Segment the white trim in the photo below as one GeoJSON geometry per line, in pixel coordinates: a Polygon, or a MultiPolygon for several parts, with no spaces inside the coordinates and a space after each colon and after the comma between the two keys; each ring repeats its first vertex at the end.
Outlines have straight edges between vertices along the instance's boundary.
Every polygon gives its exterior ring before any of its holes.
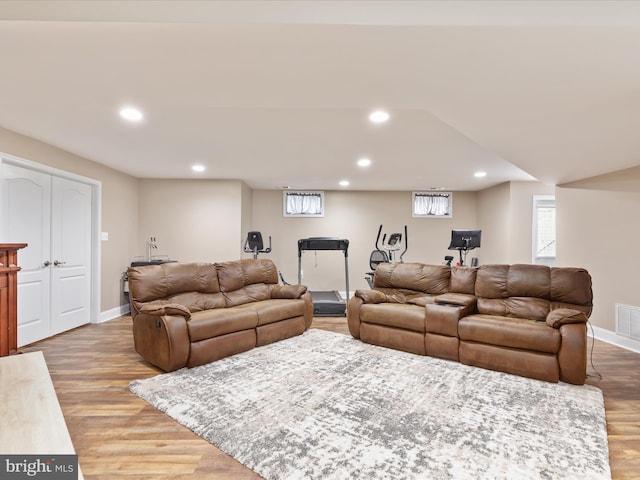
{"type": "Polygon", "coordinates": [[[632,351],[636,353],[640,353],[640,342],[629,338],[618,335],[616,333],[606,329],[592,325],[590,328],[593,328],[593,332],[596,339],[600,340],[625,349],[632,351]]]}
{"type": "Polygon", "coordinates": [[[101,243],[100,239],[101,223],[101,182],[94,179],[69,172],[53,167],[28,160],[7,153],[0,152],[0,163],[5,163],[60,177],[90,185],[92,189],[92,230],[91,234],[92,240],[91,279],[92,287],[91,292],[90,323],[99,323],[98,319],[100,310],[101,294],[100,290],[101,286],[100,280],[101,276],[101,243]]]}
{"type": "Polygon", "coordinates": [[[130,314],[130,305],[122,305],[106,311],[101,312],[98,319],[98,323],[103,323],[120,317],[126,315],[130,314]]]}

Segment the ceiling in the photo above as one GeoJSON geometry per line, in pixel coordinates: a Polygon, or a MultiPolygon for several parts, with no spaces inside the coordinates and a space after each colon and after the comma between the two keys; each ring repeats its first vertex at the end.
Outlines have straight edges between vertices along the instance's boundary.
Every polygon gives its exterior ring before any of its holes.
{"type": "Polygon", "coordinates": [[[640,165],[640,2],[630,1],[230,1],[7,1],[0,2],[0,126],[56,146],[137,177],[242,179],[253,188],[339,189],[338,181],[348,179],[352,190],[478,190],[507,181],[532,180],[560,184],[640,165]],[[135,105],[145,113],[140,123],[125,123],[117,113],[123,105],[135,105]],[[366,117],[378,107],[391,113],[388,123],[373,126],[366,117]],[[366,156],[373,162],[366,170],[357,166],[356,159],[366,156]],[[207,167],[201,174],[190,171],[194,162],[207,167]],[[474,178],[475,171],[486,171],[485,178],[474,178]]]}

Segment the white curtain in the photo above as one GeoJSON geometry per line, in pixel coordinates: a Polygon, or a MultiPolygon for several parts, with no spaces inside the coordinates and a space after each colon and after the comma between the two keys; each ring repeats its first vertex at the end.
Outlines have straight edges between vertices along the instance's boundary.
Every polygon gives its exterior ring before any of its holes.
{"type": "Polygon", "coordinates": [[[450,215],[450,194],[415,194],[414,199],[414,215],[434,215],[439,216],[450,215]]]}
{"type": "Polygon", "coordinates": [[[286,193],[286,214],[291,215],[320,215],[323,213],[322,206],[322,195],[319,193],[286,193]]]}

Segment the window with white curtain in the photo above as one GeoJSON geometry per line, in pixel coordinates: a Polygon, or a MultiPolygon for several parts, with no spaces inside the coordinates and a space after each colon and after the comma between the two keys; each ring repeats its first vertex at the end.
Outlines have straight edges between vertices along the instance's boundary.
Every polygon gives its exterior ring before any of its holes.
{"type": "Polygon", "coordinates": [[[413,192],[413,217],[452,218],[452,192],[413,192]]]}
{"type": "Polygon", "coordinates": [[[306,217],[324,217],[324,192],[318,191],[283,191],[283,216],[306,217]]]}
{"type": "Polygon", "coordinates": [[[533,196],[533,223],[532,227],[533,235],[533,263],[543,265],[553,266],[555,262],[556,252],[556,215],[555,196],[533,196]]]}

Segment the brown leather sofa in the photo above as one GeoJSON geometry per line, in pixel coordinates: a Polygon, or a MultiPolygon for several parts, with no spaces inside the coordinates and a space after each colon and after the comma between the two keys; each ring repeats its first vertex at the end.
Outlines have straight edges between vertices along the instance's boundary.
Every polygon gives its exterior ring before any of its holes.
{"type": "Polygon", "coordinates": [[[412,263],[402,264],[385,263],[377,266],[372,290],[357,290],[348,305],[348,326],[352,336],[368,343],[456,361],[466,364],[552,382],[561,381],[574,384],[583,384],[586,377],[587,346],[586,325],[592,310],[591,277],[586,270],[579,268],[565,268],[534,265],[484,265],[477,268],[412,263]]]}
{"type": "Polygon", "coordinates": [[[217,263],[169,263],[128,268],[128,274],[135,349],[144,359],[166,371],[172,371],[186,366],[191,367],[205,364],[218,359],[301,334],[310,327],[313,317],[313,303],[305,285],[278,285],[277,269],[272,261],[267,259],[244,259],[236,261],[217,263]]]}

